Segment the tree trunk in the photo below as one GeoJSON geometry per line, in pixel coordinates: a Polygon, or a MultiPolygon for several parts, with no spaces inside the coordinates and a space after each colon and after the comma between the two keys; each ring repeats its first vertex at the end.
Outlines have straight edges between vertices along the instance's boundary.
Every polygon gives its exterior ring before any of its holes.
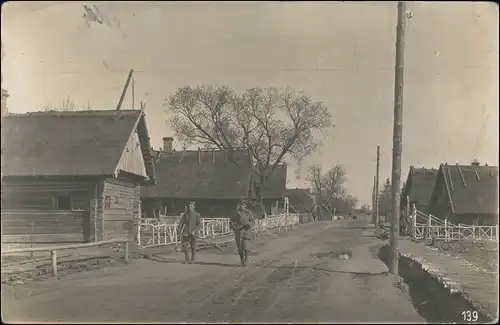
{"type": "Polygon", "coordinates": [[[260,179],[260,183],[255,186],[256,193],[257,199],[258,216],[260,218],[265,218],[266,213],[263,200],[262,186],[263,182],[263,178],[261,175],[260,179]]]}

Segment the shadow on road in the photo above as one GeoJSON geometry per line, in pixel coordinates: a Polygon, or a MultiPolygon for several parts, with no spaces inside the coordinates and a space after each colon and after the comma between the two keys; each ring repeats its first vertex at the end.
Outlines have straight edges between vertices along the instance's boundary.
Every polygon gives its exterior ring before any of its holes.
{"type": "MultiPolygon", "coordinates": [[[[163,258],[159,256],[155,255],[151,255],[153,256],[149,256],[145,257],[145,259],[161,263],[183,264],[183,260],[171,259],[163,258]]],[[[240,267],[240,265],[238,264],[231,264],[212,262],[196,262],[193,264],[200,265],[223,266],[224,267],[240,267]]]]}
{"type": "Polygon", "coordinates": [[[351,230],[363,230],[374,229],[373,227],[369,226],[347,226],[346,229],[351,230]]]}
{"type": "MultiPolygon", "coordinates": [[[[290,265],[273,265],[269,263],[249,263],[249,266],[265,269],[278,269],[303,270],[308,269],[323,272],[328,275],[328,273],[348,274],[356,276],[373,276],[388,275],[388,271],[375,273],[363,272],[356,272],[339,270],[335,270],[328,268],[315,265],[302,265],[298,266],[290,265]]],[[[163,258],[159,256],[154,255],[146,257],[145,259],[161,263],[165,263],[182,264],[182,260],[163,258]]],[[[215,266],[230,267],[241,268],[240,264],[230,264],[214,262],[195,262],[194,265],[204,265],[215,266]]]]}

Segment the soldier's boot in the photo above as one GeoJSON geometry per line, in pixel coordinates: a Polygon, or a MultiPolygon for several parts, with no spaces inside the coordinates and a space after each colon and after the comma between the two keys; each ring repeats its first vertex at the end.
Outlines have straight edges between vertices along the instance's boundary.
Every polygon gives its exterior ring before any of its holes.
{"type": "Polygon", "coordinates": [[[192,246],[191,249],[191,258],[189,262],[191,264],[195,263],[196,250],[196,246],[192,246]]]}
{"type": "Polygon", "coordinates": [[[244,261],[245,265],[246,265],[248,261],[248,256],[249,252],[250,251],[246,250],[244,252],[244,261]]]}
{"type": "Polygon", "coordinates": [[[189,253],[187,247],[187,245],[183,245],[183,250],[185,258],[184,262],[182,263],[185,264],[189,263],[189,253]]]}

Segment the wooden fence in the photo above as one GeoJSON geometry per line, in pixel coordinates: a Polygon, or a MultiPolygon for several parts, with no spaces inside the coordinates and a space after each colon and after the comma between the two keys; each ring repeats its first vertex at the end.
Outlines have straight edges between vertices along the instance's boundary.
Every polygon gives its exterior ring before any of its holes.
{"type": "Polygon", "coordinates": [[[434,240],[457,241],[467,240],[484,241],[499,241],[499,229],[498,225],[493,226],[457,225],[449,223],[446,218],[444,221],[431,215],[427,215],[419,211],[414,208],[412,211],[409,233],[415,239],[425,240],[430,239],[434,240]]]}
{"type": "Polygon", "coordinates": [[[2,256],[22,253],[45,252],[50,252],[52,263],[52,275],[57,278],[57,251],[64,250],[93,247],[112,244],[120,243],[124,243],[124,260],[127,264],[129,261],[129,244],[128,239],[113,239],[111,240],[88,243],[69,245],[49,247],[25,248],[20,249],[2,250],[2,256]]]}
{"type": "MultiPolygon", "coordinates": [[[[181,243],[177,231],[178,223],[170,224],[162,223],[155,219],[141,219],[139,222],[139,228],[137,241],[140,248],[154,247],[181,243]]],[[[202,218],[202,224],[199,237],[203,240],[207,240],[231,235],[232,231],[229,226],[229,218],[202,218]]],[[[275,228],[279,230],[283,227],[285,228],[290,227],[299,223],[299,218],[298,214],[281,214],[262,219],[256,220],[253,230],[254,234],[266,232],[270,229],[275,228]]]]}

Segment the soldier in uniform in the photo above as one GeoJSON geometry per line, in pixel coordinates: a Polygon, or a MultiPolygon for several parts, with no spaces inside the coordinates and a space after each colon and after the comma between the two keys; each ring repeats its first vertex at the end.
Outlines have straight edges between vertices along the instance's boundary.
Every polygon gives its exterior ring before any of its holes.
{"type": "Polygon", "coordinates": [[[248,258],[249,248],[250,241],[252,237],[252,233],[251,230],[255,223],[255,221],[252,212],[246,208],[247,204],[245,200],[241,200],[234,214],[232,215],[230,225],[235,234],[235,240],[240,258],[242,267],[246,266],[248,258]]]}
{"type": "Polygon", "coordinates": [[[195,201],[190,201],[187,206],[187,211],[182,214],[178,227],[178,233],[182,236],[181,239],[182,247],[185,257],[184,264],[188,263],[192,264],[195,260],[196,250],[196,242],[197,236],[201,226],[201,218],[199,213],[195,211],[195,201]],[[191,248],[191,260],[189,257],[188,244],[190,244],[191,248]]]}

